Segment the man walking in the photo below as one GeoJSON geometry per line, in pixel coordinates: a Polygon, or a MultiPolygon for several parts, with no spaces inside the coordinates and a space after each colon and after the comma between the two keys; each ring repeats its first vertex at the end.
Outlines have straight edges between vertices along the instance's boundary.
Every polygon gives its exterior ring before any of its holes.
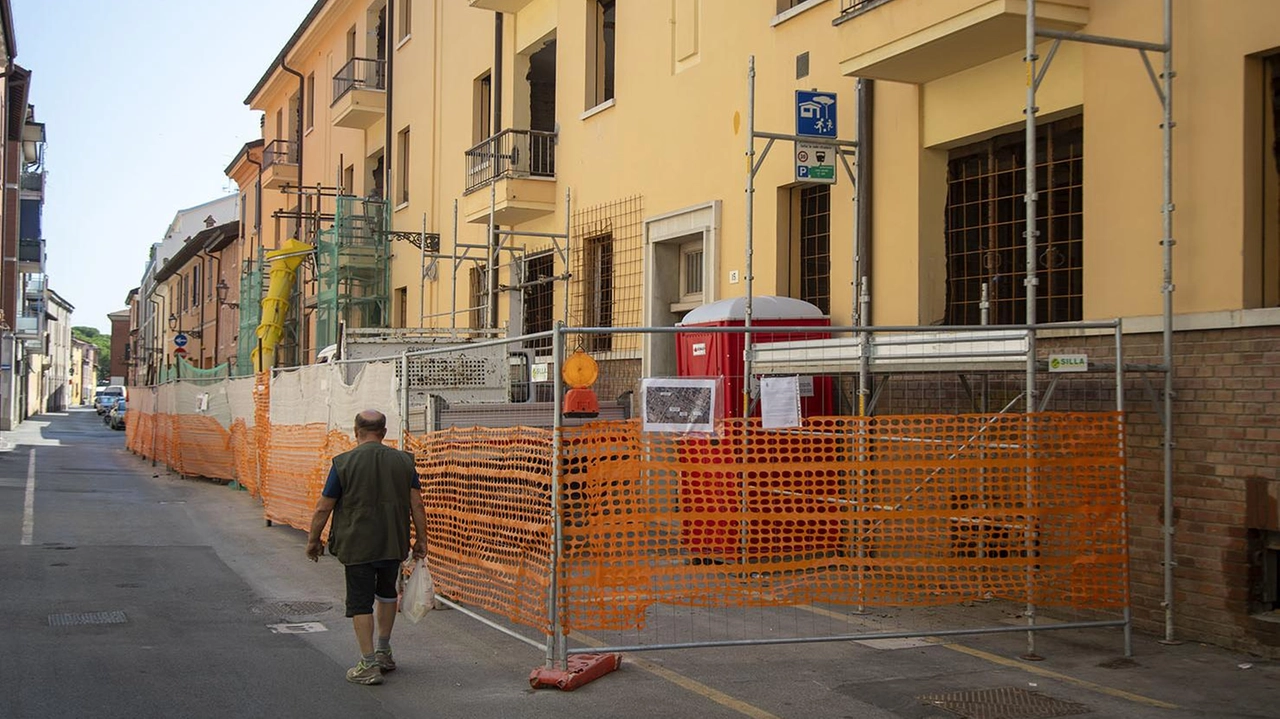
{"type": "Polygon", "coordinates": [[[386,434],[386,418],[380,411],[366,410],[356,416],[354,430],[358,447],[335,457],[312,520],[305,555],[315,562],[324,551],[319,538],[332,513],[333,521],[329,536],[330,550],[346,568],[346,616],[351,617],[362,657],[346,674],[347,681],[360,684],[382,684],[383,674],[396,668],[389,643],[397,608],[396,580],[410,543],[410,518],[417,534],[412,553],[415,558],[425,557],[425,514],[413,455],[382,444],[386,434]],[[374,642],[375,616],[377,632],[376,647],[374,642]]]}

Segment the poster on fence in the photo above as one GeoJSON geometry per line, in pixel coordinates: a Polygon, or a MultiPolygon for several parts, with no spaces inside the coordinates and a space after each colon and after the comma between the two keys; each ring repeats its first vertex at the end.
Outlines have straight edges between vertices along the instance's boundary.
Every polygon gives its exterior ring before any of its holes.
{"type": "Polygon", "coordinates": [[[763,428],[768,429],[800,427],[801,421],[800,403],[801,391],[800,377],[795,376],[783,376],[781,377],[765,377],[760,380],[761,388],[761,420],[763,428]]]}
{"type": "Polygon", "coordinates": [[[644,432],[696,433],[715,434],[717,421],[722,417],[723,409],[720,405],[720,379],[714,378],[644,378],[641,384],[641,412],[644,432]]]}

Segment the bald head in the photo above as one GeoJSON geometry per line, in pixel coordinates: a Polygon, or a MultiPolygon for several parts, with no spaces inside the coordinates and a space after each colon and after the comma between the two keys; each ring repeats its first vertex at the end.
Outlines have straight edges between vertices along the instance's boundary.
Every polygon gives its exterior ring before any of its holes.
{"type": "Polygon", "coordinates": [[[369,410],[361,411],[356,417],[354,424],[355,439],[359,442],[374,441],[381,442],[386,434],[386,418],[384,414],[376,410],[369,410]]]}

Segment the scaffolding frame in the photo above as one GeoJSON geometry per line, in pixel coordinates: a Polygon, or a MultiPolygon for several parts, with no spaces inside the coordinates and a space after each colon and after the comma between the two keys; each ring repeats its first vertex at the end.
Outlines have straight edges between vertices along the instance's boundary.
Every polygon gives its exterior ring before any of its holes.
{"type": "MultiPolygon", "coordinates": [[[[745,192],[746,215],[745,234],[745,283],[746,303],[744,315],[744,375],[750,378],[752,363],[752,337],[754,264],[754,179],[777,140],[828,146],[839,159],[850,181],[855,219],[858,212],[858,177],[849,164],[849,155],[858,153],[858,142],[833,138],[815,137],[755,130],[755,55],[750,55],[748,65],[748,102],[746,139],[747,176],[745,192]],[[765,139],[766,143],[757,161],[755,148],[757,139],[765,139]]],[[[853,224],[853,289],[852,324],[858,326],[864,324],[862,317],[869,300],[869,286],[865,277],[858,278],[864,272],[857,220],[853,224]]],[[[752,390],[750,380],[743,383],[742,407],[744,414],[750,410],[752,390]]],[[[860,387],[859,396],[859,415],[864,414],[866,396],[860,387]]]]}
{"type": "MultiPolygon", "coordinates": [[[[1172,0],[1162,0],[1163,42],[1156,43],[1037,27],[1036,0],[1026,0],[1024,62],[1026,66],[1025,139],[1024,237],[1026,250],[1024,278],[1027,336],[1025,406],[1027,414],[1040,410],[1036,384],[1037,367],[1036,350],[1037,224],[1036,153],[1037,115],[1036,94],[1062,41],[1079,42],[1138,51],[1162,108],[1162,239],[1162,360],[1159,366],[1137,365],[1124,367],[1125,371],[1163,373],[1163,390],[1158,402],[1163,429],[1162,454],[1163,486],[1163,554],[1165,634],[1163,643],[1176,644],[1173,625],[1174,595],[1173,499],[1172,480],[1173,419],[1172,410],[1173,386],[1172,318],[1173,312],[1173,246],[1172,133],[1173,65],[1172,0]],[[1038,69],[1037,39],[1050,39],[1054,42],[1038,69]],[[1158,52],[1163,58],[1162,70],[1157,74],[1149,55],[1158,52]]],[[[746,209],[746,311],[744,324],[749,331],[752,324],[754,177],[776,139],[798,141],[798,136],[756,132],[754,120],[755,92],[755,59],[751,55],[748,71],[748,111],[746,209]],[[769,140],[757,161],[755,147],[757,137],[769,140]]],[[[860,241],[854,221],[854,325],[860,327],[870,299],[870,278],[861,266],[860,241]]],[[[866,411],[869,348],[863,347],[859,387],[859,413],[866,411]]],[[[857,181],[845,155],[845,146],[858,151],[857,143],[826,139],[825,144],[833,145],[852,180],[857,181]]],[[[751,374],[752,349],[749,340],[744,349],[745,375],[751,374]]],[[[1028,630],[1026,658],[1035,659],[1035,634],[1028,630]]],[[[744,382],[744,408],[749,407],[751,382],[744,382]]],[[[1028,625],[1035,625],[1035,606],[1027,604],[1028,625]]],[[[858,193],[855,185],[854,198],[856,218],[858,193]]]]}
{"type": "Polygon", "coordinates": [[[390,297],[390,241],[387,231],[390,221],[390,206],[386,200],[337,195],[334,217],[330,230],[316,234],[316,344],[318,348],[336,343],[340,326],[374,327],[388,324],[390,297]]]}
{"type": "MultiPolygon", "coordinates": [[[[1163,429],[1162,454],[1163,486],[1163,602],[1165,630],[1162,643],[1176,644],[1173,619],[1174,606],[1173,485],[1173,421],[1172,406],[1174,373],[1172,343],[1173,319],[1173,248],[1176,243],[1173,236],[1172,133],[1175,124],[1173,120],[1173,0],[1162,0],[1163,42],[1157,43],[1040,28],[1036,24],[1036,0],[1027,0],[1024,61],[1027,68],[1027,84],[1025,108],[1026,161],[1024,202],[1026,209],[1025,239],[1027,248],[1025,276],[1027,325],[1035,326],[1036,292],[1036,183],[1036,94],[1061,43],[1065,41],[1086,43],[1138,51],[1162,108],[1162,237],[1162,363],[1158,370],[1163,373],[1163,389],[1159,403],[1163,429]],[[1038,71],[1037,38],[1052,39],[1053,44],[1038,71]],[[1163,59],[1161,72],[1157,73],[1150,59],[1150,53],[1159,53],[1163,59]]],[[[1035,411],[1036,372],[1035,345],[1036,334],[1033,328],[1029,336],[1031,344],[1027,365],[1027,412],[1035,411]]],[[[1028,634],[1028,655],[1034,655],[1034,634],[1028,634]]]]}
{"type": "Polygon", "coordinates": [[[508,229],[501,229],[496,222],[496,190],[497,178],[489,181],[490,199],[487,228],[489,241],[485,244],[460,242],[458,230],[458,202],[455,198],[453,209],[453,241],[450,254],[438,252],[424,254],[424,263],[428,258],[433,263],[446,259],[451,262],[453,283],[450,314],[451,328],[456,329],[458,311],[467,312],[483,309],[487,318],[486,327],[477,329],[497,329],[497,297],[499,292],[513,292],[549,282],[564,282],[564,318],[568,320],[570,303],[571,255],[572,190],[566,188],[564,201],[565,215],[565,231],[561,233],[508,229]],[[533,282],[521,279],[503,286],[498,283],[499,270],[505,266],[515,267],[526,253],[526,248],[515,246],[512,241],[516,237],[551,240],[551,250],[563,263],[564,273],[533,282]],[[487,276],[485,291],[485,304],[478,307],[457,308],[458,271],[466,261],[485,267],[487,276]],[[498,260],[504,252],[513,258],[510,263],[503,263],[498,260]],[[481,257],[473,253],[484,253],[481,257]]]}

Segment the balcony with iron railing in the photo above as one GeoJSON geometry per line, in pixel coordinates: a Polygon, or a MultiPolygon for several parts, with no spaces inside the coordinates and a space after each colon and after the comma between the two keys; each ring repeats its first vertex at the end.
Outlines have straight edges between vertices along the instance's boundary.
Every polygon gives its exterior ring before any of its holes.
{"type": "Polygon", "coordinates": [[[29,339],[38,338],[42,331],[42,315],[37,313],[24,313],[15,318],[14,333],[18,339],[29,339]]]}
{"type": "Polygon", "coordinates": [[[34,193],[43,193],[45,182],[45,176],[43,172],[23,172],[20,177],[19,186],[20,190],[25,194],[34,193]]]}
{"type": "Polygon", "coordinates": [[[386,64],[383,60],[363,58],[352,58],[333,76],[333,99],[331,108],[334,126],[358,129],[367,129],[385,116],[386,100],[386,64]]]}
{"type": "Polygon", "coordinates": [[[488,223],[492,196],[495,221],[500,224],[517,224],[554,212],[556,204],[555,169],[557,136],[555,132],[515,129],[506,129],[470,148],[465,154],[465,168],[464,213],[469,223],[488,223]],[[489,192],[478,191],[493,186],[489,192]]]}
{"type": "Polygon", "coordinates": [[[851,14],[855,15],[865,11],[875,6],[893,1],[891,0],[841,0],[840,14],[843,16],[851,14]]]}
{"type": "Polygon", "coordinates": [[[47,277],[43,274],[32,274],[27,276],[25,284],[25,293],[28,298],[43,298],[47,285],[47,277]]]}
{"type": "Polygon", "coordinates": [[[292,140],[277,139],[268,144],[263,150],[262,163],[262,177],[263,187],[269,189],[278,189],[286,185],[297,185],[299,180],[299,155],[298,144],[292,140]]]}
{"type": "MultiPolygon", "coordinates": [[[[1025,47],[1026,3],[1018,0],[841,0],[840,14],[835,21],[841,74],[899,82],[921,84],[963,71],[1017,52],[1025,47]]],[[[1037,4],[1037,28],[1077,32],[1089,21],[1090,0],[1040,0],[1037,4]]]]}
{"type": "Polygon", "coordinates": [[[43,272],[45,263],[45,243],[43,239],[20,239],[18,243],[18,272],[43,272]]]}

